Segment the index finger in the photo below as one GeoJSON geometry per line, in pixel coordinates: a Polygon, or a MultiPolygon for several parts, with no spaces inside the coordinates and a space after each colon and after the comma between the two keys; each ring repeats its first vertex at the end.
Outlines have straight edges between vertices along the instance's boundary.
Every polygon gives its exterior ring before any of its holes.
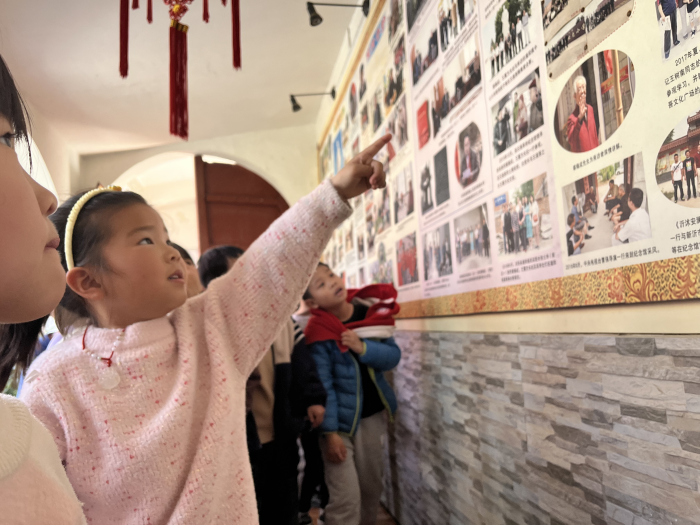
{"type": "Polygon", "coordinates": [[[364,150],[360,153],[359,158],[363,161],[367,160],[368,158],[371,159],[387,144],[388,144],[392,137],[392,134],[386,134],[364,150]]]}

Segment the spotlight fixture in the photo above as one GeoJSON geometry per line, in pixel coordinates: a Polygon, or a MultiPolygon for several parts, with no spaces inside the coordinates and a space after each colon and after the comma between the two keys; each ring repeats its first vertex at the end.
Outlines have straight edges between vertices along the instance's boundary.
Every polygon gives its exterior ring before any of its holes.
{"type": "Polygon", "coordinates": [[[319,25],[322,23],[323,19],[317,12],[314,6],[323,6],[342,7],[361,8],[365,16],[368,17],[370,6],[370,0],[364,0],[361,5],[352,4],[330,3],[307,2],[307,8],[310,18],[310,25],[314,27],[319,25]]]}
{"type": "Polygon", "coordinates": [[[299,104],[296,99],[297,97],[320,96],[330,95],[332,99],[335,99],[336,93],[335,88],[332,88],[330,92],[322,93],[310,93],[304,94],[290,95],[290,99],[292,106],[293,112],[298,112],[303,108],[299,104]]]}

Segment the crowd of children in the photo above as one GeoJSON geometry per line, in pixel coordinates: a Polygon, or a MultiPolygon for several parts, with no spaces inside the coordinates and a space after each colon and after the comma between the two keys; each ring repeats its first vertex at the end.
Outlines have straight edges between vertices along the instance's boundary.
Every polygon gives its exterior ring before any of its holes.
{"type": "Polygon", "coordinates": [[[382,137],[277,220],[247,251],[223,246],[204,253],[197,266],[187,252],[171,242],[160,215],[138,195],[112,186],[76,195],[58,206],[53,195],[33,181],[21,167],[14,151],[15,142],[28,140],[26,109],[7,68],[0,56],[0,255],[0,390],[14,372],[25,374],[20,400],[0,395],[0,522],[18,524],[288,524],[307,523],[312,494],[319,489],[327,525],[369,525],[375,523],[382,486],[384,412],[391,418],[397,408],[394,394],[383,374],[397,365],[401,353],[393,338],[393,317],[398,311],[394,287],[383,285],[348,292],[341,279],[318,260],[334,230],[352,214],[348,201],[368,190],[386,187],[382,163],[372,159],[392,137],[382,137]],[[52,312],[63,339],[32,362],[37,341],[48,314],[52,312]],[[299,499],[297,472],[300,435],[306,461],[306,474],[299,499]],[[291,315],[303,296],[305,335],[291,315]]]}

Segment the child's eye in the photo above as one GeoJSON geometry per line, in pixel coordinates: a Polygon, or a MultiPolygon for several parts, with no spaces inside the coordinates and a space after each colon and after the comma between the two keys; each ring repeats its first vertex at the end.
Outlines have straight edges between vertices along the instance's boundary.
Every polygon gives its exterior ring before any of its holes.
{"type": "Polygon", "coordinates": [[[14,148],[14,142],[16,135],[12,133],[6,133],[6,134],[0,137],[0,144],[4,145],[10,148],[14,148]]]}
{"type": "Polygon", "coordinates": [[[139,245],[150,245],[154,244],[151,238],[145,238],[138,242],[139,245]]]}

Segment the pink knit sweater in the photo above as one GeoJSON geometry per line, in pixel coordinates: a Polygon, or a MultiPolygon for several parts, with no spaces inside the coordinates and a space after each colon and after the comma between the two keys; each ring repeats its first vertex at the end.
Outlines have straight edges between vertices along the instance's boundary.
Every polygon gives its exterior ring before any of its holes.
{"type": "MultiPolygon", "coordinates": [[[[208,290],[165,317],[131,325],[117,350],[121,383],[111,391],[100,388],[98,381],[107,364],[91,359],[81,347],[82,329],[43,355],[31,366],[32,381],[24,387],[22,398],[53,435],[78,498],[82,501],[89,524],[258,524],[257,509],[246,441],[245,420],[245,381],[296,306],[332,232],[352,211],[328,181],[285,213],[250,248],[228,274],[212,282],[208,290]]],[[[89,328],[85,348],[101,356],[108,356],[119,330],[89,328]]]]}

